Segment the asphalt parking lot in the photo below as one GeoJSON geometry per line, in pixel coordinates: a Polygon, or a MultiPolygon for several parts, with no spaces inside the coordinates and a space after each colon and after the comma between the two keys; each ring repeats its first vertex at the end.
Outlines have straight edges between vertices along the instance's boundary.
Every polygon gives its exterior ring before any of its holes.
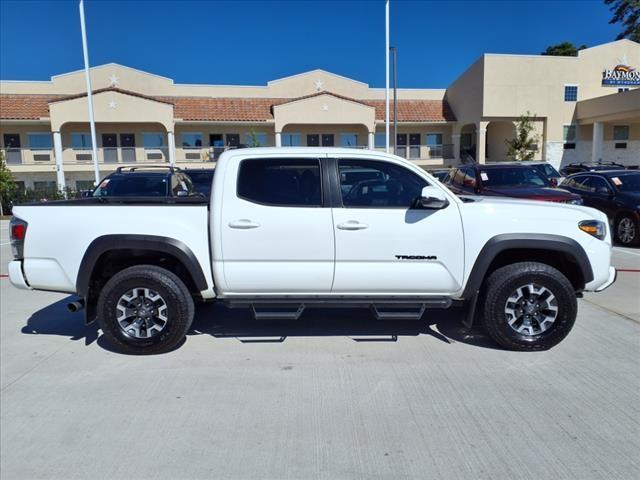
{"type": "MultiPolygon", "coordinates": [[[[124,356],[108,350],[95,326],[84,326],[81,315],[66,312],[67,296],[55,293],[18,291],[1,277],[0,475],[3,479],[68,478],[123,479],[145,478],[298,479],[427,479],[633,479],[640,475],[640,250],[614,248],[614,265],[621,270],[616,284],[602,294],[589,294],[579,302],[580,312],[574,330],[564,342],[548,352],[519,353],[500,350],[478,329],[466,330],[460,326],[461,311],[428,312],[421,322],[376,322],[367,311],[322,310],[306,312],[298,322],[256,323],[246,312],[214,306],[200,306],[188,341],[175,352],[153,357],[124,356]]],[[[5,274],[10,252],[6,220],[0,223],[1,274],[5,274]]]]}

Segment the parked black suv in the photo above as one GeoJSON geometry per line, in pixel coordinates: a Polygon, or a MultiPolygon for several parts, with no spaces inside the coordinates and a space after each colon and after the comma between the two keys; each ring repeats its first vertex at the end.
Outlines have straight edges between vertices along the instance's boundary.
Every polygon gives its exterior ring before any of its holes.
{"type": "Polygon", "coordinates": [[[138,166],[134,167],[120,167],[113,173],[104,178],[95,189],[91,196],[96,197],[186,197],[198,195],[191,179],[178,168],[161,166],[138,166]]]}
{"type": "Polygon", "coordinates": [[[636,246],[640,244],[640,170],[609,170],[607,171],[595,171],[575,174],[569,177],[562,183],[562,187],[581,196],[585,205],[598,209],[606,213],[612,224],[614,237],[620,243],[627,246],[636,246]]]}
{"type": "Polygon", "coordinates": [[[617,169],[625,169],[624,165],[613,162],[582,162],[578,163],[572,163],[560,169],[560,173],[564,176],[568,176],[580,172],[597,171],[617,169]]]}

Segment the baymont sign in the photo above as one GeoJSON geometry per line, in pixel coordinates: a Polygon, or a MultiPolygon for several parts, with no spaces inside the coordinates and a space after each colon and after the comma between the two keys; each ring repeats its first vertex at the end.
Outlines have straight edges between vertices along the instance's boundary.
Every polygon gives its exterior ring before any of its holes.
{"type": "Polygon", "coordinates": [[[629,86],[640,85],[640,71],[639,71],[624,64],[618,64],[612,69],[606,69],[603,73],[602,85],[623,86],[629,86]]]}

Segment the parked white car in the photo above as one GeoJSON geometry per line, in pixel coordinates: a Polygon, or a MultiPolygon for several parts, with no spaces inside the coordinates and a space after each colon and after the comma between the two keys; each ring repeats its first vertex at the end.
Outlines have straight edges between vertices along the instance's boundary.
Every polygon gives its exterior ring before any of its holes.
{"type": "Polygon", "coordinates": [[[468,306],[467,324],[471,324],[476,308],[488,333],[503,347],[519,350],[548,349],[562,340],[571,330],[577,314],[576,298],[584,291],[601,291],[615,281],[616,271],[610,266],[611,238],[605,214],[582,206],[492,198],[459,198],[423,170],[400,157],[372,151],[318,148],[263,148],[226,151],[217,162],[210,203],[200,198],[91,198],[15,207],[11,228],[15,260],[9,264],[10,280],[17,288],[66,292],[81,297],[70,309],[86,308],[86,321],[97,320],[105,335],[121,352],[154,353],[171,350],[185,337],[194,317],[194,300],[215,301],[252,308],[257,318],[297,318],[307,306],[369,306],[379,319],[421,318],[425,308],[444,308],[465,302],[468,306]]]}

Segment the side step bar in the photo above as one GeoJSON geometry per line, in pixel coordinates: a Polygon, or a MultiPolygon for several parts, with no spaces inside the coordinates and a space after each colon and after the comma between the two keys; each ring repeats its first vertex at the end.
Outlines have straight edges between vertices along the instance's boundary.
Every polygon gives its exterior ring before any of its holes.
{"type": "Polygon", "coordinates": [[[447,297],[433,297],[414,299],[395,297],[383,298],[359,297],[323,298],[318,297],[308,298],[293,297],[241,298],[234,298],[220,299],[230,308],[250,308],[256,320],[298,320],[306,308],[369,308],[377,320],[419,320],[423,315],[426,309],[446,309],[452,305],[452,300],[447,297]]]}

